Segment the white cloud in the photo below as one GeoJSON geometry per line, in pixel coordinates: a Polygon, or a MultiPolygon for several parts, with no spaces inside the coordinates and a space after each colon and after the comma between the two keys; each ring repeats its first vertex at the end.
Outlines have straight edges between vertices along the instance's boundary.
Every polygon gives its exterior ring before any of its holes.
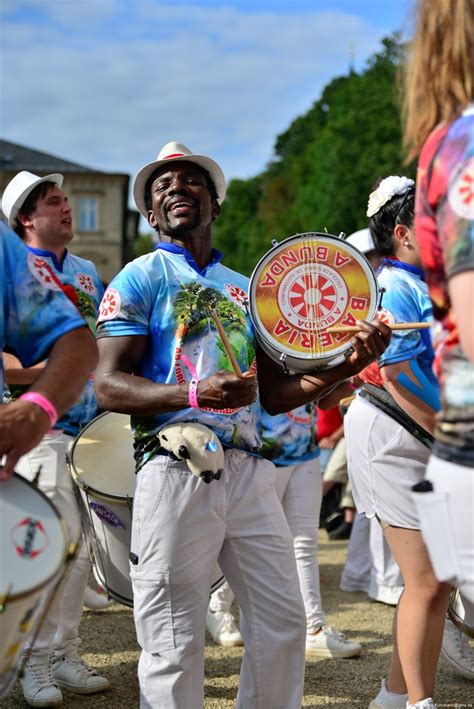
{"type": "Polygon", "coordinates": [[[173,138],[189,144],[193,150],[208,153],[220,162],[227,176],[250,176],[260,171],[270,159],[276,135],[287,128],[292,120],[309,108],[328,79],[347,72],[352,51],[362,62],[378,48],[382,31],[358,16],[335,12],[280,13],[239,11],[231,8],[178,7],[160,2],[109,0],[43,0],[36,2],[3,0],[3,47],[1,51],[2,108],[1,131],[5,138],[106,171],[134,173],[156,155],[161,145],[173,138]]]}

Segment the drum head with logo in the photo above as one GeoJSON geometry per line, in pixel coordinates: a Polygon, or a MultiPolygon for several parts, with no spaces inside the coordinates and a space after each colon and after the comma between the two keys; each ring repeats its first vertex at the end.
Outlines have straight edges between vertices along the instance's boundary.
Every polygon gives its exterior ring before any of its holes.
{"type": "Polygon", "coordinates": [[[331,326],[342,325],[351,326],[361,319],[371,321],[375,316],[378,302],[378,287],[374,272],[366,258],[352,245],[335,236],[313,232],[292,236],[278,244],[261,259],[251,277],[249,295],[251,316],[259,338],[273,350],[303,364],[305,370],[307,361],[314,361],[316,366],[327,361],[338,362],[337,356],[349,350],[352,334],[332,334],[325,331],[331,326]]]}
{"type": "Polygon", "coordinates": [[[13,597],[27,593],[47,583],[59,570],[67,555],[67,535],[65,526],[54,506],[43,493],[19,475],[14,475],[11,479],[0,484],[0,525],[2,545],[2,557],[0,567],[0,596],[13,597]]]}
{"type": "Polygon", "coordinates": [[[135,482],[133,448],[133,441],[130,425],[130,416],[123,414],[107,412],[97,417],[84,428],[74,442],[71,454],[72,472],[77,484],[84,489],[92,489],[108,497],[121,499],[133,497],[135,482]]]}

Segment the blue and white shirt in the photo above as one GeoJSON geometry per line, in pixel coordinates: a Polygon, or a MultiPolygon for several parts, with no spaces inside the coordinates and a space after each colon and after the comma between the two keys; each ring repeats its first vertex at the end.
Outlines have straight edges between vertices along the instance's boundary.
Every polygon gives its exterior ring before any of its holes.
{"type": "MultiPolygon", "coordinates": [[[[74,306],[64,294],[50,271],[39,265],[34,257],[19,239],[4,223],[0,221],[0,355],[4,350],[13,352],[27,368],[44,359],[56,340],[61,336],[86,324],[74,306]]],[[[3,368],[0,356],[0,388],[3,390],[3,368]]]]}
{"type": "MultiPolygon", "coordinates": [[[[98,337],[141,335],[148,337],[148,345],[141,366],[140,375],[156,383],[171,384],[188,382],[194,377],[203,379],[224,369],[233,370],[210,314],[210,308],[215,308],[224,327],[233,350],[242,371],[256,371],[256,344],[253,328],[245,307],[248,287],[248,278],[221,265],[222,254],[214,249],[210,261],[201,271],[188,250],[172,243],[160,243],[153,252],[131,262],[115,277],[106,291],[100,307],[97,332],[98,337]]],[[[260,442],[257,431],[260,414],[260,406],[257,400],[250,406],[237,409],[216,410],[187,408],[182,410],[145,417],[132,416],[132,429],[137,442],[149,441],[162,426],[170,422],[197,421],[211,428],[225,445],[253,452],[259,450],[260,442]]],[[[139,443],[137,450],[139,466],[155,452],[146,445],[142,449],[139,443]]]]}
{"type": "MultiPolygon", "coordinates": [[[[61,264],[54,253],[40,249],[26,246],[29,253],[29,261],[37,273],[42,273],[46,269],[53,274],[56,287],[64,292],[83,317],[93,334],[95,334],[95,323],[98,309],[104,290],[96,269],[92,262],[72,254],[67,250],[61,264]]],[[[94,390],[93,377],[91,376],[79,399],[57,422],[56,428],[63,430],[69,435],[76,436],[83,427],[98,415],[98,408],[94,390]]],[[[11,398],[15,398],[26,388],[17,386],[9,385],[9,393],[11,398]]]]}
{"type": "MultiPolygon", "coordinates": [[[[389,323],[404,322],[432,322],[432,305],[424,278],[422,270],[416,267],[392,258],[384,258],[382,264],[377,273],[377,279],[380,287],[386,288],[382,302],[382,312],[377,316],[389,323]]],[[[377,361],[379,366],[394,364],[411,359],[416,359],[418,365],[433,387],[438,391],[438,383],[432,369],[434,354],[430,330],[416,330],[393,331],[389,346],[377,361]]]]}
{"type": "Polygon", "coordinates": [[[317,431],[316,427],[317,415],[317,409],[315,404],[311,402],[288,412],[272,416],[262,409],[262,455],[273,462],[277,467],[289,466],[317,458],[320,452],[317,442],[317,431]]]}

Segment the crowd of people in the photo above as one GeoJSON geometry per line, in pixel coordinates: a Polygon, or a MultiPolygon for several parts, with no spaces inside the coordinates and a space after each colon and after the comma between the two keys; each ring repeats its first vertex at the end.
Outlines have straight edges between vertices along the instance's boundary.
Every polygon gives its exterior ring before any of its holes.
{"type": "MultiPolygon", "coordinates": [[[[141,708],[199,709],[204,702],[204,653],[206,625],[218,643],[244,646],[237,701],[239,709],[298,709],[303,701],[305,656],[344,658],[360,655],[362,648],[327,623],[321,601],[317,541],[322,498],[336,483],[346,487],[336,538],[350,538],[348,558],[340,584],[343,591],[367,590],[375,599],[395,605],[391,664],[370,709],[433,709],[437,664],[443,641],[459,631],[446,624],[447,601],[453,587],[474,603],[473,485],[474,449],[474,331],[470,305],[474,288],[474,82],[472,72],[474,9],[469,0],[419,0],[417,29],[409,51],[406,80],[405,137],[412,158],[420,154],[417,181],[395,175],[379,178],[368,198],[368,229],[351,242],[372,261],[383,296],[382,309],[372,322],[360,321],[342,363],[310,372],[288,372],[261,347],[245,305],[249,279],[227,268],[211,237],[226,194],[226,180],[217,162],[176,142],[167,143],[136,175],[133,192],[137,208],[157,234],[156,249],[124,266],[104,291],[93,263],[74,256],[67,248],[73,237],[72,213],[59,173],[40,177],[23,170],[6,186],[1,208],[8,225],[0,224],[0,348],[3,353],[0,381],[5,403],[0,408],[0,480],[5,483],[15,473],[37,483],[67,522],[69,541],[81,547],[33,640],[22,648],[22,689],[29,706],[56,706],[63,701],[62,689],[89,695],[108,689],[109,682],[81,659],[79,629],[89,569],[86,541],[81,545],[80,514],[66,460],[77,433],[103,410],[131,416],[136,473],[130,553],[136,635],[141,651],[138,669],[141,708]],[[162,444],[168,425],[197,423],[216,435],[223,450],[223,467],[212,480],[200,478],[162,444]],[[322,412],[338,406],[344,402],[344,421],[318,440],[316,404],[322,412]],[[332,472],[321,478],[319,453],[330,448],[341,457],[349,482],[332,472]],[[232,324],[227,347],[215,322],[219,313],[232,324]],[[217,563],[225,576],[226,583],[209,596],[217,563]],[[240,612],[239,629],[230,609],[234,596],[240,612]],[[415,329],[393,329],[393,324],[416,322],[415,329]],[[440,325],[433,341],[433,317],[440,325]]],[[[465,641],[463,667],[465,676],[474,677],[472,653],[465,641]]]]}

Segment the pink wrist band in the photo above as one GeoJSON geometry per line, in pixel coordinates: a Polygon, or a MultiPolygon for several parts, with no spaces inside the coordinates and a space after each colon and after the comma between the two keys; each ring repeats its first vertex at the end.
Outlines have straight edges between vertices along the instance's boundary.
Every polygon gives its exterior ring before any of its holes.
{"type": "Polygon", "coordinates": [[[55,425],[58,419],[58,415],[55,407],[47,398],[40,394],[32,391],[28,391],[20,396],[19,399],[28,401],[38,406],[46,413],[50,420],[51,428],[55,425]]]}
{"type": "Polygon", "coordinates": [[[188,392],[189,402],[190,407],[195,408],[200,408],[197,397],[197,387],[200,379],[193,378],[190,383],[188,392]]]}

